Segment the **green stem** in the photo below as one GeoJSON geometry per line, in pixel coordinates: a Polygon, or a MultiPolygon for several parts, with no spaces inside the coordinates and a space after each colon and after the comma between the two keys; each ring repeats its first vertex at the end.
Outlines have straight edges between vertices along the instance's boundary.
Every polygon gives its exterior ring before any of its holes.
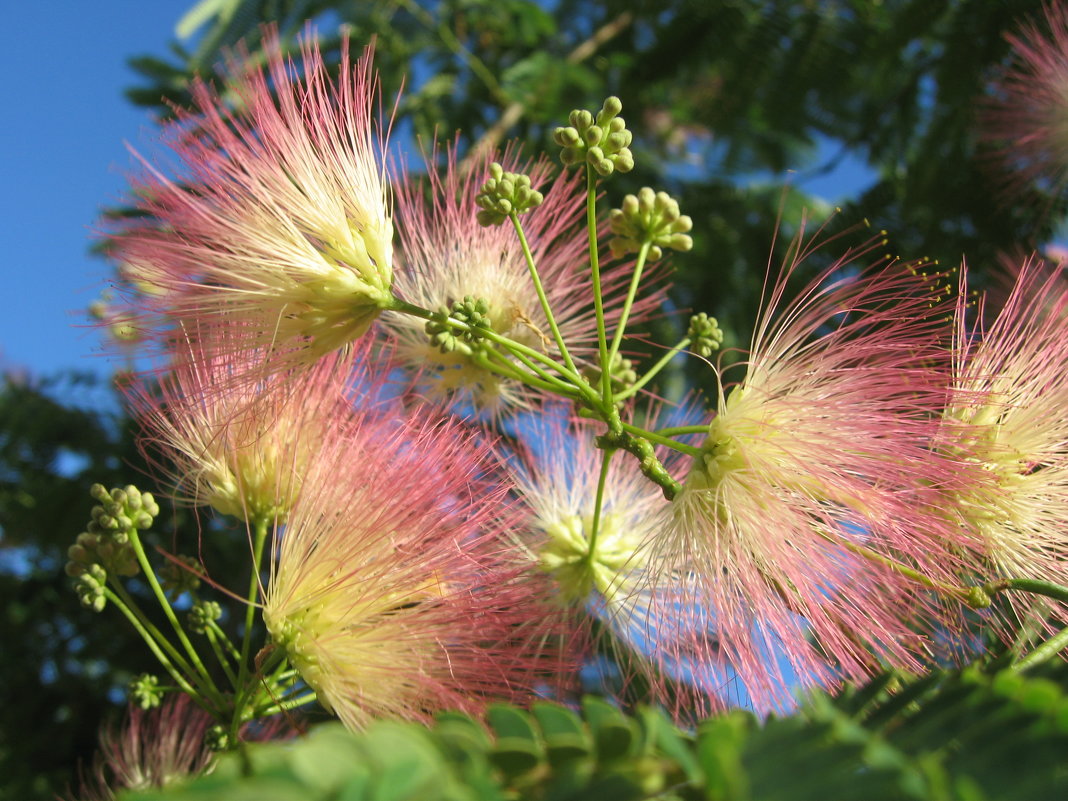
{"type": "Polygon", "coordinates": [[[599,359],[601,370],[601,396],[605,408],[613,405],[611,386],[610,364],[608,360],[608,350],[599,265],[596,211],[596,174],[592,166],[587,163],[586,167],[587,181],[587,196],[586,200],[589,259],[590,264],[597,331],[599,359]]]}
{"type": "Polygon", "coordinates": [[[632,277],[613,339],[608,354],[608,365],[612,364],[619,350],[632,306],[636,295],[651,243],[647,242],[642,244],[637,259],[632,277]]]}
{"type": "Polygon", "coordinates": [[[983,588],[992,596],[1006,589],[1023,591],[1039,595],[1063,602],[1068,603],[1068,588],[1048,581],[1027,579],[1003,579],[987,583],[983,588]]]}
{"type": "MultiPolygon", "coordinates": [[[[559,373],[569,381],[577,385],[585,383],[578,373],[570,370],[550,357],[536,350],[490,330],[480,329],[477,333],[489,341],[494,342],[513,354],[523,354],[538,361],[559,373]]],[[[437,320],[441,317],[436,313],[395,297],[393,297],[386,308],[390,310],[411,315],[427,320],[437,320]]],[[[471,327],[463,321],[450,317],[445,322],[456,330],[464,332],[471,331],[471,327]]]]}
{"type": "Polygon", "coordinates": [[[615,448],[605,448],[595,496],[595,504],[588,543],[586,561],[593,564],[598,535],[606,481],[611,459],[615,452],[615,448]]]}
{"type": "Polygon", "coordinates": [[[668,351],[634,384],[614,396],[616,401],[624,400],[636,394],[671,361],[674,357],[691,343],[691,339],[687,337],[682,340],[673,348],[668,351]]]}
{"type": "Polygon", "coordinates": [[[252,632],[255,620],[255,612],[259,594],[260,576],[263,552],[267,536],[268,522],[264,517],[253,521],[254,530],[252,570],[247,598],[247,604],[244,629],[240,653],[239,671],[242,686],[247,679],[249,670],[248,664],[251,648],[252,632]]]}
{"type": "Polygon", "coordinates": [[[528,268],[531,279],[537,293],[541,306],[551,330],[557,347],[568,369],[573,373],[577,374],[577,369],[567,348],[554,316],[539,275],[530,249],[517,214],[515,210],[509,215],[520,242],[528,268]]]}
{"type": "Polygon", "coordinates": [[[157,642],[138,618],[125,603],[120,596],[107,587],[103,587],[105,597],[119,608],[140,635],[154,655],[179,688],[196,700],[199,705],[203,706],[201,694],[190,684],[162,650],[157,642]]]}
{"type": "Polygon", "coordinates": [[[622,424],[623,430],[638,437],[660,444],[677,451],[687,454],[696,458],[701,456],[704,451],[699,447],[679,442],[669,437],[656,432],[649,431],[633,425],[624,423],[622,424]]]}
{"type": "Polygon", "coordinates": [[[1010,669],[1016,672],[1022,672],[1046,661],[1055,656],[1068,646],[1068,628],[1065,628],[1036,647],[1028,654],[1017,661],[1010,669]]]}
{"type": "Polygon", "coordinates": [[[519,369],[502,353],[494,348],[487,348],[482,351],[479,366],[503,376],[540,389],[569,397],[574,399],[579,395],[573,385],[552,375],[521,354],[514,353],[510,355],[530,370],[527,374],[519,369]]]}
{"type": "Polygon", "coordinates": [[[294,709],[314,701],[318,698],[314,691],[310,691],[305,694],[292,699],[272,703],[270,706],[255,709],[255,717],[265,717],[286,710],[294,709]]]}
{"type": "Polygon", "coordinates": [[[709,434],[709,424],[701,424],[699,425],[693,425],[669,427],[658,429],[653,433],[663,436],[673,437],[682,435],[699,434],[709,434]]]}
{"type": "Polygon", "coordinates": [[[152,636],[157,645],[168,653],[171,660],[186,674],[190,676],[197,676],[191,665],[180,652],[147,617],[135,600],[118,580],[112,580],[109,575],[109,580],[117,597],[122,600],[128,613],[134,615],[139,621],[142,629],[152,636]]]}
{"type": "Polygon", "coordinates": [[[962,587],[957,587],[940,582],[912,568],[864,546],[852,542],[842,537],[836,537],[828,532],[817,528],[817,534],[826,540],[870,561],[877,563],[947,597],[953,598],[970,606],[974,605],[974,594],[970,588],[962,587]]]}
{"type": "Polygon", "coordinates": [[[616,427],[612,427],[611,421],[609,431],[595,439],[596,446],[602,449],[622,449],[630,453],[638,459],[641,472],[649,479],[660,486],[666,500],[673,500],[681,488],[680,484],[670,475],[656,456],[654,447],[649,440],[632,434],[626,431],[619,421],[615,419],[616,427]]]}
{"type": "Polygon", "coordinates": [[[234,660],[235,664],[240,664],[240,653],[231,641],[228,635],[221,629],[216,621],[210,621],[209,626],[215,633],[218,640],[223,644],[230,655],[234,660]]]}
{"type": "Polygon", "coordinates": [[[162,588],[159,583],[150,565],[136,529],[129,531],[130,543],[133,548],[144,575],[165,615],[175,632],[191,663],[195,669],[204,679],[205,687],[213,697],[213,700],[219,700],[220,696],[219,691],[204,664],[197,650],[187,636],[162,588]]]}
{"type": "Polygon", "coordinates": [[[239,688],[237,677],[230,664],[230,661],[219,642],[214,629],[209,625],[205,630],[205,635],[208,639],[216,658],[223,670],[235,691],[239,688]]]}

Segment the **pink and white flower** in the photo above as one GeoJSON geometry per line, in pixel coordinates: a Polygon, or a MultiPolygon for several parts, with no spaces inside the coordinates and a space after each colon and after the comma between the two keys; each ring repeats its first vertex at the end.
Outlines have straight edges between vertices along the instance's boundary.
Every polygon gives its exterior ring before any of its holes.
{"type": "Polygon", "coordinates": [[[1050,0],[1044,7],[1043,20],[1027,20],[1016,32],[1005,36],[1012,49],[1012,60],[993,84],[993,94],[980,118],[980,133],[994,148],[993,154],[1006,189],[1012,196],[1026,196],[1037,190],[1059,196],[1068,184],[1068,5],[1060,0],[1050,0]]]}
{"type": "MultiPolygon", "coordinates": [[[[1063,265],[1052,270],[1040,260],[1028,259],[1019,270],[1015,286],[992,322],[984,326],[982,305],[976,310],[977,323],[969,323],[967,280],[963,275],[956,319],[952,391],[942,434],[941,447],[977,469],[969,471],[969,481],[952,496],[961,525],[977,539],[976,547],[992,572],[989,579],[1022,578],[1068,584],[1068,423],[1068,298],[1063,265]]],[[[1014,593],[1011,600],[1020,612],[1034,607],[1034,600],[1014,593]]]]}
{"type": "Polygon", "coordinates": [[[393,232],[388,180],[381,153],[384,145],[371,117],[375,91],[370,49],[354,64],[343,40],[338,78],[332,78],[313,35],[307,35],[301,46],[299,64],[283,54],[277,34],[267,31],[265,68],[231,61],[222,92],[198,80],[192,87],[194,111],[181,113],[163,132],[178,162],[173,178],[145,162],[144,174],[133,182],[133,205],[138,215],[120,221],[107,242],[133,297],[135,324],[172,326],[175,320],[227,317],[245,337],[244,346],[280,350],[302,360],[313,360],[360,337],[391,298],[393,232]]]}
{"type": "Polygon", "coordinates": [[[263,614],[274,645],[285,649],[288,659],[323,704],[353,730],[381,717],[427,721],[439,709],[479,710],[490,700],[528,699],[552,665],[533,645],[544,626],[543,604],[528,583],[517,580],[518,568],[505,546],[504,533],[511,524],[506,485],[495,480],[487,449],[458,424],[430,417],[392,419],[356,414],[344,433],[324,446],[308,468],[284,529],[275,537],[271,572],[263,614]]]}
{"type": "Polygon", "coordinates": [[[754,334],[744,379],[731,389],[722,388],[706,439],[673,503],[671,519],[655,546],[665,578],[653,577],[654,585],[685,580],[682,598],[711,614],[720,652],[736,670],[758,709],[771,711],[789,703],[784,681],[790,672],[810,685],[866,676],[883,664],[915,667],[925,644],[915,625],[937,611],[928,596],[929,582],[959,586],[956,529],[931,512],[937,489],[955,481],[953,464],[932,455],[932,444],[945,401],[944,315],[930,282],[896,262],[864,270],[851,265],[865,250],[849,252],[818,276],[791,302],[784,300],[788,281],[817,245],[800,233],[792,248],[793,258],[774,282],[754,334]]]}

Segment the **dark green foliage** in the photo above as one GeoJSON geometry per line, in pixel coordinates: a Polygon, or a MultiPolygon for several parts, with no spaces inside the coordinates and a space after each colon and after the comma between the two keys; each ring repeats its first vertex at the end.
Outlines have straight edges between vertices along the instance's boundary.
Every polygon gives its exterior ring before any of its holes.
{"type": "Polygon", "coordinates": [[[225,756],[215,774],[166,791],[122,796],[125,801],[247,799],[370,801],[500,799],[616,801],[647,798],[720,801],[830,799],[955,799],[981,801],[1057,798],[1068,790],[1068,668],[1061,662],[1034,676],[967,668],[912,679],[888,674],[834,697],[819,693],[807,700],[800,714],[761,722],[741,710],[702,722],[693,733],[678,730],[661,712],[645,707],[628,716],[599,698],[585,698],[581,711],[539,702],[530,712],[509,706],[492,706],[484,724],[453,712],[442,716],[431,730],[415,724],[378,723],[359,735],[346,734],[338,724],[326,724],[299,743],[251,747],[252,773],[242,777],[236,756],[225,756]]]}

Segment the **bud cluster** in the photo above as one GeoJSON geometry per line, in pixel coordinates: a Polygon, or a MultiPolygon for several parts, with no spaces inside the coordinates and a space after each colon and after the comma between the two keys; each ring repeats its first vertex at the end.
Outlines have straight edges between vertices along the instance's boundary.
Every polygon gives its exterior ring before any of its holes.
{"type": "Polygon", "coordinates": [[[434,319],[427,321],[425,328],[432,344],[444,353],[457,352],[469,356],[474,350],[473,346],[483,339],[482,331],[492,331],[492,325],[489,315],[489,306],[485,299],[466,295],[463,300],[454,302],[451,308],[442,307],[434,319]],[[449,318],[465,323],[469,328],[463,331],[456,330],[448,322],[449,318]]]}
{"type": "Polygon", "coordinates": [[[507,172],[497,163],[491,163],[490,168],[491,177],[482,186],[475,200],[480,209],[477,215],[477,221],[483,226],[501,225],[513,213],[520,214],[538,206],[543,202],[544,197],[542,193],[532,188],[531,181],[528,175],[507,172]]]}
{"type": "Polygon", "coordinates": [[[106,604],[106,597],[105,590],[107,578],[107,572],[100,564],[91,564],[75,577],[73,583],[75,591],[82,605],[91,609],[96,612],[102,611],[106,604]]]}
{"type": "Polygon", "coordinates": [[[203,635],[213,622],[218,620],[222,615],[221,605],[213,601],[196,601],[188,614],[187,619],[190,630],[203,635]]]}
{"type": "MultiPolygon", "coordinates": [[[[618,351],[612,358],[610,369],[610,379],[612,392],[617,393],[628,388],[637,382],[638,377],[631,360],[623,357],[618,351]]],[[[593,386],[598,386],[601,380],[601,371],[598,365],[591,365],[584,371],[584,375],[593,386]]]]}
{"type": "Polygon", "coordinates": [[[693,246],[692,238],[686,233],[692,229],[692,219],[687,215],[682,215],[678,203],[665,192],[656,192],[648,187],[643,187],[636,196],[628,194],[624,198],[621,209],[612,209],[609,214],[609,227],[614,236],[609,243],[613,256],[619,258],[627,253],[639,251],[642,245],[651,244],[648,254],[649,261],[660,260],[664,247],[688,252],[693,246]]]}
{"type": "Polygon", "coordinates": [[[159,686],[159,678],[146,672],[135,677],[129,684],[129,694],[132,701],[139,707],[146,710],[160,705],[164,692],[159,686]]]}
{"type": "Polygon", "coordinates": [[[707,357],[721,346],[724,336],[723,331],[719,328],[717,319],[702,312],[691,317],[687,335],[691,342],[690,350],[701,357],[707,357]]]}
{"type": "Polygon", "coordinates": [[[194,592],[200,587],[200,580],[198,575],[200,564],[194,557],[179,555],[174,562],[169,562],[159,570],[159,576],[162,589],[166,592],[169,599],[174,603],[183,594],[187,592],[194,592]]]}
{"type": "Polygon", "coordinates": [[[124,576],[131,576],[140,572],[136,556],[130,541],[131,533],[150,528],[159,508],[150,493],[142,493],[133,485],[108,491],[103,485],[94,484],[90,490],[91,496],[100,503],[91,510],[91,518],[84,533],[79,534],[74,545],[68,549],[68,561],[65,568],[67,574],[77,580],[76,584],[85,604],[85,597],[101,598],[86,604],[94,607],[103,605],[102,596],[83,594],[94,580],[103,583],[108,571],[124,576]],[[91,571],[94,566],[101,567],[100,571],[91,571]]]}
{"type": "Polygon", "coordinates": [[[629,147],[633,139],[631,132],[627,130],[624,119],[618,116],[623,106],[618,97],[609,96],[596,116],[585,110],[573,110],[569,116],[570,126],[557,128],[553,135],[554,141],[562,148],[561,159],[566,166],[587,163],[601,176],[606,177],[617,171],[621,173],[629,172],[634,167],[634,159],[629,147]]]}

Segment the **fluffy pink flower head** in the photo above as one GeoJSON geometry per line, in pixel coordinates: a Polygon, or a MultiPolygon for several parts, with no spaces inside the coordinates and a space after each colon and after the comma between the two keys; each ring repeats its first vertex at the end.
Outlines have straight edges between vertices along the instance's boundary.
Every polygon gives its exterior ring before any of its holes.
{"type": "Polygon", "coordinates": [[[675,500],[672,518],[656,547],[673,574],[690,580],[695,604],[712,616],[722,652],[738,673],[758,709],[775,709],[788,702],[783,688],[786,671],[810,683],[865,676],[879,662],[914,666],[914,649],[921,646],[909,623],[910,610],[924,603],[924,587],[887,564],[889,559],[931,579],[951,581],[956,563],[951,544],[953,527],[923,516],[921,498],[952,479],[952,466],[932,457],[929,449],[945,400],[944,350],[940,346],[943,321],[928,282],[897,262],[862,270],[850,264],[866,250],[848,252],[787,303],[787,280],[814,249],[816,240],[804,241],[802,232],[792,246],[793,257],[775,282],[756,328],[744,379],[728,393],[723,388],[705,442],[675,500]],[[770,655],[782,651],[788,664],[770,655]]]}
{"type": "Polygon", "coordinates": [[[1043,21],[1029,20],[1017,32],[1006,37],[1012,48],[1013,60],[994,85],[994,94],[981,119],[981,134],[995,146],[994,155],[1008,191],[1015,196],[1025,195],[1037,189],[1059,195],[1068,183],[1068,5],[1061,0],[1054,0],[1045,5],[1043,21]]]}
{"type": "Polygon", "coordinates": [[[194,111],[181,113],[164,133],[179,163],[174,179],[147,165],[144,176],[134,183],[134,206],[140,214],[121,223],[108,242],[128,285],[137,290],[132,300],[144,323],[223,316],[238,322],[249,346],[278,348],[301,358],[314,359],[361,336],[391,297],[393,232],[387,181],[371,113],[375,90],[370,49],[355,64],[350,61],[347,41],[343,41],[338,78],[332,80],[314,37],[307,34],[301,47],[299,66],[282,53],[276,33],[266,35],[267,64],[264,68],[231,61],[224,94],[199,81],[192,86],[194,111]]]}
{"type": "MultiPolygon", "coordinates": [[[[585,192],[578,175],[562,173],[551,179],[552,166],[544,160],[523,165],[513,151],[483,158],[464,172],[451,150],[444,171],[428,165],[429,194],[425,194],[422,182],[411,175],[396,192],[399,243],[404,269],[398,272],[395,288],[399,298],[436,311],[468,297],[485,300],[493,330],[526,346],[559,357],[515,231],[510,223],[483,228],[477,221],[476,195],[489,174],[489,164],[496,158],[507,172],[526,173],[545,198],[543,203],[520,218],[554,316],[569,350],[577,357],[595,350],[596,327],[585,228],[585,192]]],[[[493,413],[531,405],[531,392],[523,385],[484,368],[485,355],[442,351],[429,340],[422,319],[394,314],[382,318],[397,339],[399,360],[424,371],[433,392],[443,396],[460,389],[478,406],[493,413]]],[[[607,320],[618,319],[631,264],[620,264],[601,273],[607,320]]],[[[631,320],[638,320],[657,309],[663,292],[647,288],[634,307],[631,320]]],[[[647,274],[646,287],[656,286],[656,270],[647,274]]]]}
{"type": "Polygon", "coordinates": [[[174,362],[155,387],[132,383],[126,390],[132,409],[145,430],[140,443],[148,453],[160,453],[165,470],[171,473],[179,491],[194,503],[209,505],[220,513],[251,521],[283,521],[298,492],[306,469],[328,435],[348,418],[349,404],[344,392],[355,362],[339,355],[327,357],[309,369],[296,372],[275,372],[253,381],[248,379],[266,356],[261,349],[242,350],[221,343],[229,329],[216,329],[206,337],[185,340],[174,352],[174,362]]]}
{"type": "Polygon", "coordinates": [[[542,606],[505,557],[503,531],[508,522],[506,487],[489,479],[486,448],[455,423],[436,422],[429,417],[392,420],[357,415],[347,433],[322,450],[305,475],[301,493],[274,545],[274,557],[263,617],[276,647],[284,648],[291,664],[317,693],[320,703],[355,730],[380,717],[426,720],[445,707],[476,711],[489,699],[527,698],[540,678],[537,652],[527,647],[525,629],[542,606]]]}
{"type": "Polygon", "coordinates": [[[604,454],[594,446],[595,427],[591,422],[568,418],[558,408],[546,410],[536,435],[541,456],[515,474],[521,500],[530,512],[527,527],[531,535],[524,539],[524,547],[542,570],[552,578],[558,599],[564,606],[582,606],[595,595],[609,612],[625,607],[628,599],[636,590],[645,559],[642,546],[657,530],[668,508],[660,488],[642,475],[635,460],[621,453],[609,462],[595,537],[592,533],[596,507],[596,492],[604,454]]]}
{"type": "MultiPolygon", "coordinates": [[[[563,622],[562,648],[570,650],[580,660],[596,659],[598,654],[608,654],[622,673],[621,693],[627,694],[631,682],[642,688],[644,701],[654,700],[683,717],[722,706],[708,680],[720,667],[711,642],[695,648],[695,642],[708,633],[706,614],[694,615],[695,609],[666,608],[680,594],[671,577],[662,575],[649,547],[669,519],[671,507],[659,487],[642,475],[638,462],[628,454],[617,452],[607,465],[599,515],[596,495],[605,454],[593,444],[599,427],[587,420],[571,419],[558,408],[548,407],[529,434],[537,441],[537,451],[516,474],[516,485],[528,518],[517,545],[544,576],[546,595],[555,599],[556,614],[563,622]],[[659,576],[658,598],[649,594],[653,574],[659,576]],[[692,657],[696,658],[685,672],[679,668],[692,657]]],[[[647,425],[654,427],[668,416],[662,408],[647,409],[647,425]]],[[[681,455],[672,451],[660,454],[668,470],[680,467],[681,455]]]]}
{"type": "Polygon", "coordinates": [[[131,705],[121,727],[110,726],[102,729],[99,736],[100,747],[89,775],[83,775],[79,801],[113,801],[120,790],[143,790],[166,787],[203,772],[211,763],[213,755],[204,738],[215,719],[195,705],[187,694],[167,696],[160,706],[146,711],[131,705]]]}
{"type": "Polygon", "coordinates": [[[985,578],[1030,578],[1068,585],[1068,335],[1068,297],[1063,266],[1051,270],[1038,259],[1025,261],[1012,292],[992,323],[984,328],[982,323],[968,324],[967,283],[962,275],[954,349],[953,388],[946,416],[941,447],[980,469],[969,472],[970,481],[952,496],[963,526],[977,537],[980,550],[995,574],[985,578]]]}

